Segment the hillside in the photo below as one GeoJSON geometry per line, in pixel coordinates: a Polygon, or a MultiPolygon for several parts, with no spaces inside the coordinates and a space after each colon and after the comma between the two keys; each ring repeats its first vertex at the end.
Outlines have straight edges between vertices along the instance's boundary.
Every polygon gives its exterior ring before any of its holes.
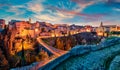
{"type": "Polygon", "coordinates": [[[70,50],[71,51],[66,54],[60,57],[49,63],[45,66],[39,69],[42,70],[120,70],[120,57],[119,59],[120,55],[120,38],[113,38],[115,39],[111,39],[104,41],[106,42],[102,42],[98,45],[89,45],[83,46],[85,45],[79,45],[70,50]]]}

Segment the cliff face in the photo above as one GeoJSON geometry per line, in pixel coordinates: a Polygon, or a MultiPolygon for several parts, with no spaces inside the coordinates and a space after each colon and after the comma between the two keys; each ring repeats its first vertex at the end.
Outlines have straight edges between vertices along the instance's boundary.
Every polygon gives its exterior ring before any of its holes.
{"type": "Polygon", "coordinates": [[[98,45],[88,45],[84,46],[80,45],[79,47],[79,45],[75,47],[66,54],[58,58],[44,66],[45,67],[40,68],[40,70],[53,70],[51,69],[56,70],[120,70],[120,57],[119,59],[120,51],[120,38],[113,38],[115,39],[111,39],[104,42],[102,42],[98,45]]]}

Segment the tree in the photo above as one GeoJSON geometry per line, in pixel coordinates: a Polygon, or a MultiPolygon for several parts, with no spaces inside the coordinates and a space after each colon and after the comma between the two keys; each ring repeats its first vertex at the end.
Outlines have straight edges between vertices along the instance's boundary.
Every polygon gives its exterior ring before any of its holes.
{"type": "Polygon", "coordinates": [[[20,57],[16,55],[13,55],[9,57],[10,68],[11,67],[15,67],[19,64],[20,64],[21,57],[20,59],[20,57]]]}
{"type": "Polygon", "coordinates": [[[65,50],[70,50],[72,46],[71,45],[71,41],[69,40],[67,41],[66,42],[66,46],[65,50]]]}
{"type": "Polygon", "coordinates": [[[25,55],[25,60],[27,64],[30,64],[31,62],[31,60],[30,57],[31,59],[30,55],[31,51],[30,50],[26,50],[25,55]]]}
{"type": "Polygon", "coordinates": [[[10,67],[7,66],[9,66],[8,62],[5,57],[2,53],[2,50],[0,48],[0,70],[6,70],[10,67]]]}
{"type": "Polygon", "coordinates": [[[48,60],[49,58],[49,57],[48,53],[41,49],[40,53],[38,55],[40,60],[48,60]]]}
{"type": "Polygon", "coordinates": [[[63,50],[64,50],[64,44],[63,40],[60,39],[62,38],[57,38],[56,43],[57,48],[63,50]]]}

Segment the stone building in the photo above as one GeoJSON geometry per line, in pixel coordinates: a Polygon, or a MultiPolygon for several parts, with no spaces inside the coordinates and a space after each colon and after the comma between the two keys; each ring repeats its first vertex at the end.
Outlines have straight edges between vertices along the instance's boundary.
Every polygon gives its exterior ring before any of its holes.
{"type": "Polygon", "coordinates": [[[4,29],[5,27],[5,20],[4,19],[0,19],[0,29],[4,29]]]}

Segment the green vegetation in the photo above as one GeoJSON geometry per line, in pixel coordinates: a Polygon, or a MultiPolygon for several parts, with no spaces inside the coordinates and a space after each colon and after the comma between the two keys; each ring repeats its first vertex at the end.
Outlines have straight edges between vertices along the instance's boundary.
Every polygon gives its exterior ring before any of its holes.
{"type": "Polygon", "coordinates": [[[120,35],[120,31],[113,31],[109,34],[112,34],[115,35],[113,34],[120,35]]]}
{"type": "Polygon", "coordinates": [[[119,38],[115,36],[111,36],[105,39],[108,40],[117,38],[119,38]]]}
{"type": "Polygon", "coordinates": [[[90,33],[85,33],[82,35],[83,34],[78,34],[71,36],[70,34],[69,36],[57,37],[52,38],[42,39],[45,43],[58,49],[65,50],[69,50],[75,46],[75,45],[79,45],[92,44],[96,44],[100,42],[100,39],[96,36],[97,37],[93,37],[95,36],[90,33]]]}

